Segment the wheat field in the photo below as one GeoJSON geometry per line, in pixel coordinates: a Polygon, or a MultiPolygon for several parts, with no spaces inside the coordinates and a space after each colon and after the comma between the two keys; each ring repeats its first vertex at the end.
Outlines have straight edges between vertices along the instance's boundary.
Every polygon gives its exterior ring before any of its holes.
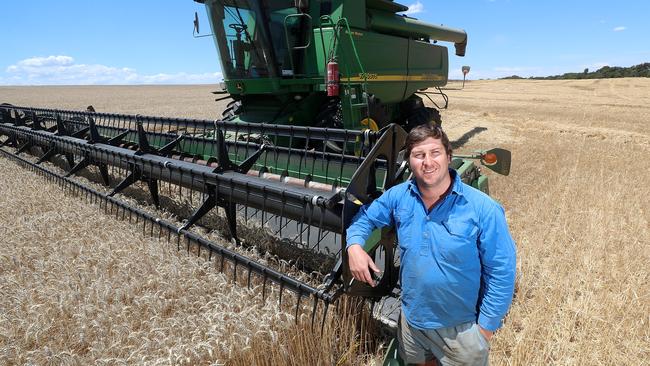
{"type": "MultiPolygon", "coordinates": [[[[650,79],[469,81],[462,90],[459,83],[450,83],[446,89],[451,105],[442,112],[443,124],[459,154],[499,146],[513,152],[511,175],[505,178],[489,172],[491,194],[504,205],[518,252],[517,292],[504,326],[492,340],[491,364],[496,365],[643,365],[650,359],[650,192],[650,79]]],[[[59,189],[2,157],[0,180],[0,364],[13,364],[369,364],[381,362],[381,344],[365,338],[374,332],[358,329],[358,319],[330,319],[322,336],[305,325],[294,325],[290,315],[271,302],[261,303],[253,290],[235,284],[204,261],[177,251],[166,242],[144,236],[141,229],[103,214],[100,209],[65,194],[59,189]]],[[[89,87],[0,87],[0,103],[78,109],[93,105],[97,111],[217,119],[226,102],[213,103],[212,86],[143,86],[89,87]]]]}

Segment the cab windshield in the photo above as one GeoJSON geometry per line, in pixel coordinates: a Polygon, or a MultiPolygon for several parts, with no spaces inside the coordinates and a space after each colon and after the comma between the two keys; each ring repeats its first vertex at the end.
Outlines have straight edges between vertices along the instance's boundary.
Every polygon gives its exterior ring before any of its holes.
{"type": "Polygon", "coordinates": [[[296,12],[293,0],[206,0],[205,2],[215,41],[220,57],[225,79],[240,79],[278,77],[280,75],[287,75],[292,73],[290,55],[288,50],[284,25],[285,17],[296,12]]]}

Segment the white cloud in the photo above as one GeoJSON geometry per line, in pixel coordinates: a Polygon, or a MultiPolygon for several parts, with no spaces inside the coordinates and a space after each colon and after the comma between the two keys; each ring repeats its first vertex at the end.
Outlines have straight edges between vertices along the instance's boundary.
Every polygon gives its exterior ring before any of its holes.
{"type": "Polygon", "coordinates": [[[221,78],[221,73],[213,73],[191,74],[183,72],[172,74],[161,73],[152,75],[140,74],[134,69],[125,67],[121,68],[97,64],[77,64],[71,56],[48,56],[46,57],[35,57],[22,60],[6,68],[7,77],[0,77],[0,84],[9,85],[88,85],[101,84],[105,85],[138,84],[180,84],[203,83],[217,83],[221,78]]]}
{"type": "Polygon", "coordinates": [[[626,30],[626,27],[624,26],[619,26],[614,28],[613,27],[613,31],[618,32],[626,30]]]}
{"type": "Polygon", "coordinates": [[[408,6],[408,10],[403,13],[403,14],[408,15],[416,14],[418,13],[422,13],[424,10],[424,5],[419,1],[417,1],[417,2],[408,6]]]}
{"type": "Polygon", "coordinates": [[[65,66],[73,64],[74,61],[72,57],[66,56],[50,56],[46,57],[36,57],[23,60],[18,62],[18,66],[31,67],[54,66],[65,66]]]}

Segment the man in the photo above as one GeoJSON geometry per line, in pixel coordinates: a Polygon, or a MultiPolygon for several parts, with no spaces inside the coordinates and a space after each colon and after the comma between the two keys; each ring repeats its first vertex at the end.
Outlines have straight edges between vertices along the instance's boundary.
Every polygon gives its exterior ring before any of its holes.
{"type": "Polygon", "coordinates": [[[347,249],[351,273],[355,279],[373,285],[373,280],[369,271],[380,272],[362,246],[373,229],[393,225],[397,232],[401,258],[400,277],[402,292],[402,312],[398,330],[399,354],[404,361],[410,364],[434,365],[438,362],[444,365],[487,365],[490,339],[501,323],[511,304],[515,279],[516,249],[508,230],[503,208],[487,195],[461,182],[457,173],[449,167],[452,151],[448,138],[441,128],[429,125],[413,128],[406,140],[406,156],[414,178],[391,188],[356,215],[347,231],[347,249]]]}

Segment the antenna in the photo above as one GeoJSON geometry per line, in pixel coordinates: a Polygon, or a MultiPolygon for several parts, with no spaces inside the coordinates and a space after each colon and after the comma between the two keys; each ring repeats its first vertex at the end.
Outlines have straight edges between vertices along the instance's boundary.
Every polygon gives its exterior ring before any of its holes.
{"type": "Polygon", "coordinates": [[[470,70],[470,66],[462,66],[463,78],[463,82],[462,86],[464,89],[464,87],[466,76],[469,72],[470,70]]]}

